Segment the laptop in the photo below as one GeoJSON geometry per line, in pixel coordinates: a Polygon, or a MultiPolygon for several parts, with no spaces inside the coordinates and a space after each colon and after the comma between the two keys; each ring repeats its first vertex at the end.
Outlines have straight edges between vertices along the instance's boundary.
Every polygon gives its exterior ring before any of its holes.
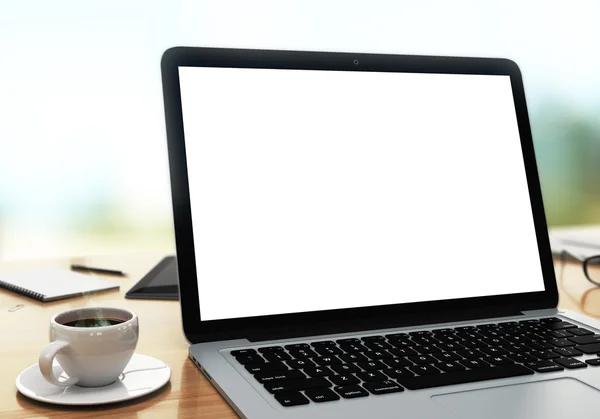
{"type": "Polygon", "coordinates": [[[177,47],[164,52],[162,69],[183,329],[190,344],[189,358],[242,419],[324,418],[499,419],[597,418],[596,407],[600,400],[600,321],[557,308],[558,295],[522,80],[518,66],[508,59],[177,47]]]}

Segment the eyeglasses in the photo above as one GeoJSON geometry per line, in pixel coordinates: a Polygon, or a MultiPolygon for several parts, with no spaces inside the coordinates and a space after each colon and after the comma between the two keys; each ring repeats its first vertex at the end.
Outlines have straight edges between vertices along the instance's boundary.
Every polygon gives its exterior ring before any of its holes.
{"type": "Polygon", "coordinates": [[[559,288],[562,292],[561,298],[565,299],[560,303],[564,306],[574,305],[576,310],[593,317],[600,317],[600,255],[595,256],[582,259],[575,254],[563,251],[560,256],[560,264],[555,266],[559,288]]]}
{"type": "MultiPolygon", "coordinates": [[[[583,272],[587,280],[593,284],[600,287],[600,255],[593,255],[595,256],[588,257],[582,260],[582,266],[583,272]]],[[[561,259],[563,263],[566,258],[580,260],[580,258],[573,254],[567,251],[561,251],[561,259]]]]}
{"type": "Polygon", "coordinates": [[[597,286],[600,286],[600,255],[595,255],[597,256],[592,256],[587,258],[583,260],[583,270],[586,277],[590,282],[597,286]]]}

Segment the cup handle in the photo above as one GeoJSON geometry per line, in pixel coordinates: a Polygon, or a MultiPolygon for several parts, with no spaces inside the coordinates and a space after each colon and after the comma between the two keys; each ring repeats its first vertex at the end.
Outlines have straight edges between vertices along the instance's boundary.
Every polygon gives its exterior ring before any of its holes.
{"type": "Polygon", "coordinates": [[[59,351],[69,346],[68,342],[58,340],[50,343],[44,347],[39,357],[38,363],[40,371],[45,379],[52,384],[62,387],[70,386],[75,384],[80,380],[76,377],[72,377],[60,382],[53,372],[53,361],[59,351]]]}

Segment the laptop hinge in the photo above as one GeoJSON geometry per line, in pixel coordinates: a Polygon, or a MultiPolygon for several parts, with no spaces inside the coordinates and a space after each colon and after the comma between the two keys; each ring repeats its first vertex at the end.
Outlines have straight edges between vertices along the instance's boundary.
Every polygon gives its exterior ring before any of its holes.
{"type": "Polygon", "coordinates": [[[245,338],[252,342],[284,339],[333,334],[338,334],[383,329],[417,326],[439,323],[445,323],[503,317],[519,316],[524,314],[520,309],[512,308],[493,308],[470,310],[457,310],[433,313],[414,313],[392,318],[348,319],[342,322],[314,322],[310,324],[290,324],[280,327],[249,331],[245,338]]]}

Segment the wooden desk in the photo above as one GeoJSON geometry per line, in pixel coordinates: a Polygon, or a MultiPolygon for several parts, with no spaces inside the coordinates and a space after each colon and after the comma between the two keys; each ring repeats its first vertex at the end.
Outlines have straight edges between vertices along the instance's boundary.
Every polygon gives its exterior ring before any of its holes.
{"type": "MultiPolygon", "coordinates": [[[[236,418],[237,416],[187,357],[188,344],[183,335],[178,301],[125,300],[124,293],[162,258],[161,253],[115,257],[93,257],[36,262],[23,262],[1,265],[0,271],[5,271],[43,266],[60,266],[66,268],[72,263],[86,264],[90,266],[111,267],[125,271],[130,275],[126,278],[105,277],[121,285],[121,290],[51,303],[40,303],[0,289],[0,417],[15,418],[69,418],[82,417],[105,418],[121,417],[128,418],[236,418]],[[14,380],[23,369],[37,362],[39,351],[48,341],[48,321],[54,313],[76,307],[106,305],[129,308],[138,313],[140,321],[140,334],[137,352],[161,359],[169,365],[172,371],[171,383],[161,390],[139,400],[95,408],[77,408],[48,405],[29,400],[17,393],[14,380]],[[19,304],[24,304],[23,308],[13,312],[8,310],[19,304]]],[[[559,281],[561,285],[561,306],[582,312],[582,307],[578,299],[595,292],[596,288],[588,286],[581,278],[580,265],[570,264],[559,281]]]]}
{"type": "Polygon", "coordinates": [[[127,278],[105,276],[107,280],[121,284],[120,290],[48,303],[41,303],[0,289],[0,418],[73,418],[77,417],[102,418],[193,418],[234,418],[238,417],[187,357],[188,343],[183,335],[179,303],[174,301],[129,300],[124,298],[125,292],[157,263],[164,256],[160,254],[147,254],[116,257],[92,257],[31,263],[20,262],[0,265],[0,271],[28,268],[35,266],[61,266],[68,269],[70,263],[79,263],[91,266],[113,267],[129,274],[127,278]],[[17,392],[14,380],[24,368],[36,363],[40,351],[48,342],[49,319],[54,313],[75,307],[102,305],[128,308],[139,314],[140,334],[136,352],[159,358],[170,366],[172,374],[170,383],[161,390],[138,400],[115,405],[95,408],[73,408],[48,405],[30,400],[17,392]],[[24,304],[23,308],[13,312],[7,311],[18,304],[24,304]]]}

